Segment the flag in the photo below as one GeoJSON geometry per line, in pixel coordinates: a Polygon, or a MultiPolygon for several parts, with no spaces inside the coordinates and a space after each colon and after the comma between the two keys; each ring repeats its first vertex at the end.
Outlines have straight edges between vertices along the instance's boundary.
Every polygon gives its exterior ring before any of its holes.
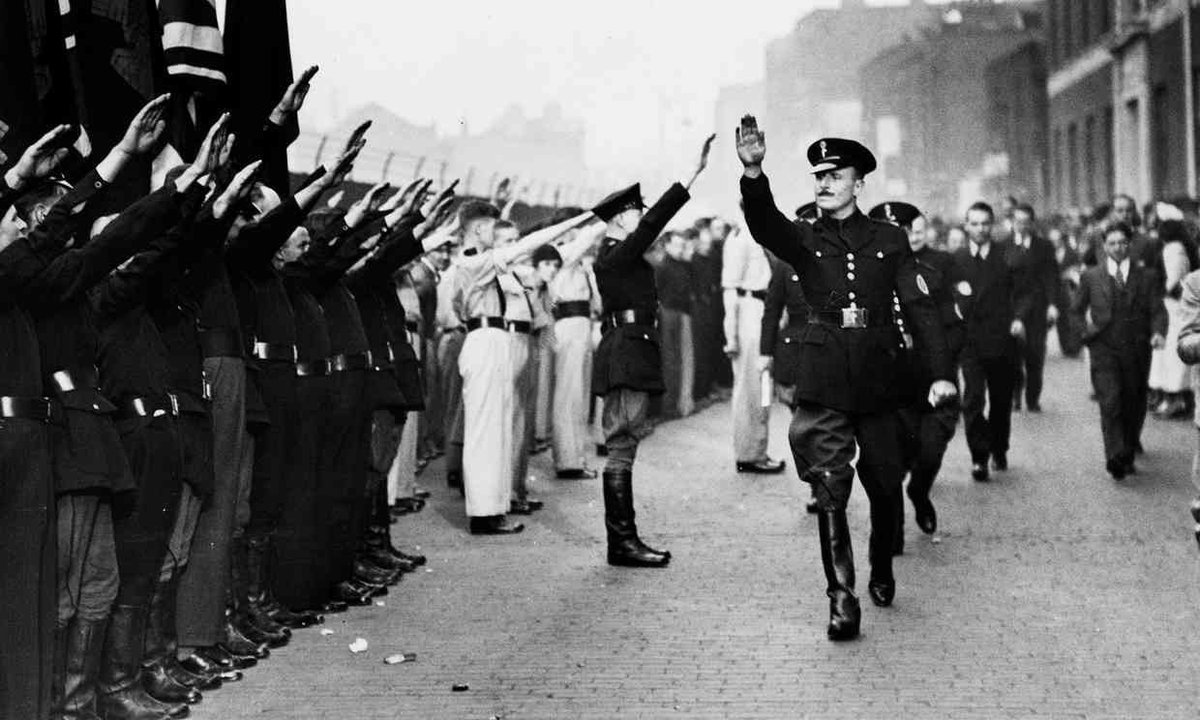
{"type": "MultiPolygon", "coordinates": [[[[242,138],[255,137],[266,119],[293,79],[285,0],[227,0],[224,43],[233,131],[242,138]]],[[[290,194],[286,151],[272,148],[264,157],[262,175],[264,182],[282,195],[290,194]]],[[[294,118],[284,132],[293,138],[298,130],[294,118]]]]}
{"type": "Polygon", "coordinates": [[[162,30],[162,42],[167,73],[171,80],[172,88],[190,88],[199,92],[220,93],[226,86],[222,39],[218,27],[215,0],[159,0],[158,9],[162,30]]]}

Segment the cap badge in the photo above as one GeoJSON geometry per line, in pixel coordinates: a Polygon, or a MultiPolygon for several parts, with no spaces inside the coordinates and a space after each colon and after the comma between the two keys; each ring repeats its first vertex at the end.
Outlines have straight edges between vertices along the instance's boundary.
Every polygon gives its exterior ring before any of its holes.
{"type": "Polygon", "coordinates": [[[884,213],[888,221],[895,222],[896,220],[891,208],[890,203],[885,203],[884,208],[884,213]]]}
{"type": "Polygon", "coordinates": [[[819,143],[820,152],[823,159],[827,156],[827,148],[826,141],[822,140],[819,143]]]}

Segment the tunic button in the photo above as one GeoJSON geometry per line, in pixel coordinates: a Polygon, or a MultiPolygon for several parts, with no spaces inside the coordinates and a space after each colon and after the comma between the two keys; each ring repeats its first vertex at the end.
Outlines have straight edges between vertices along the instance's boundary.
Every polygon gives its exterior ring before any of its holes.
{"type": "Polygon", "coordinates": [[[93,405],[93,409],[96,411],[100,411],[100,407],[98,403],[94,403],[93,405]]]}
{"type": "Polygon", "coordinates": [[[850,300],[855,300],[856,298],[856,293],[852,291],[848,293],[848,296],[850,300]]]}
{"type": "Polygon", "coordinates": [[[848,261],[852,261],[856,258],[855,257],[853,253],[848,253],[847,252],[846,257],[848,261]]]}
{"type": "Polygon", "coordinates": [[[848,272],[847,275],[847,279],[852,281],[855,280],[855,274],[852,272],[848,272]]]}
{"type": "Polygon", "coordinates": [[[855,269],[855,264],[852,262],[848,262],[847,265],[847,269],[851,271],[855,269]]]}
{"type": "Polygon", "coordinates": [[[797,274],[793,274],[790,279],[794,282],[798,282],[798,278],[799,279],[797,274]]]}

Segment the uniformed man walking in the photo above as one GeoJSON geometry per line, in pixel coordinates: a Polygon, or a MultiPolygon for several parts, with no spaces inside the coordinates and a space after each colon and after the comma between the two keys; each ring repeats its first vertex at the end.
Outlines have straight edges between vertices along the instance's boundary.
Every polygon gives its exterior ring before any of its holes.
{"type": "Polygon", "coordinates": [[[635,524],[632,491],[632,470],[639,442],[650,430],[648,418],[650,395],[664,392],[656,319],[658,302],[654,269],[644,256],[664,227],[689,198],[688,189],[706,165],[713,137],[707,138],[698,165],[687,185],[674,183],[654,206],[644,213],[639,183],[610,195],[594,208],[595,214],[608,223],[607,236],[600,249],[593,269],[603,304],[604,334],[594,358],[592,393],[604,398],[602,425],[608,453],[603,475],[603,491],[609,564],[621,566],[662,567],[669,563],[670,553],[653,549],[640,541],[635,524]]]}
{"type": "Polygon", "coordinates": [[[838,641],[858,636],[861,612],[854,591],[855,574],[846,509],[856,469],[871,501],[870,580],[867,588],[875,605],[890,606],[895,592],[892,552],[902,477],[898,446],[897,391],[901,337],[892,317],[900,309],[934,380],[929,392],[930,404],[937,405],[958,394],[936,308],[903,233],[892,225],[870,221],[855,204],[865,176],[877,166],[871,152],[855,141],[828,137],[813,143],[807,151],[815,181],[815,200],[823,215],[814,224],[793,223],[777,209],[762,167],[766,144],[753,116],[745,116],[736,132],[737,150],[744,167],[741,186],[747,224],[754,239],[795,268],[809,303],[808,323],[801,335],[794,417],[788,434],[801,478],[813,485],[817,502],[821,551],[830,600],[829,638],[838,641]],[[857,468],[850,465],[859,451],[857,468]]]}

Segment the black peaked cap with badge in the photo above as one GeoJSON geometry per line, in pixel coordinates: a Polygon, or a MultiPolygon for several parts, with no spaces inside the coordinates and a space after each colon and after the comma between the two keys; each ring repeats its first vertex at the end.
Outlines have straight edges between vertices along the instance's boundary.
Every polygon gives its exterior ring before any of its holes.
{"type": "Polygon", "coordinates": [[[868,216],[873,219],[880,220],[902,227],[908,227],[914,222],[916,218],[922,215],[921,211],[914,205],[899,201],[888,201],[877,205],[869,211],[868,216]]]}
{"type": "Polygon", "coordinates": [[[607,222],[624,210],[632,208],[642,209],[646,207],[644,203],[639,182],[630,186],[614,192],[603,199],[593,207],[592,211],[602,220],[607,222]]]}
{"type": "Polygon", "coordinates": [[[877,163],[873,154],[862,144],[854,140],[832,137],[820,139],[811,144],[807,151],[807,158],[811,166],[810,175],[847,167],[855,167],[863,176],[877,169],[877,163]]]}

